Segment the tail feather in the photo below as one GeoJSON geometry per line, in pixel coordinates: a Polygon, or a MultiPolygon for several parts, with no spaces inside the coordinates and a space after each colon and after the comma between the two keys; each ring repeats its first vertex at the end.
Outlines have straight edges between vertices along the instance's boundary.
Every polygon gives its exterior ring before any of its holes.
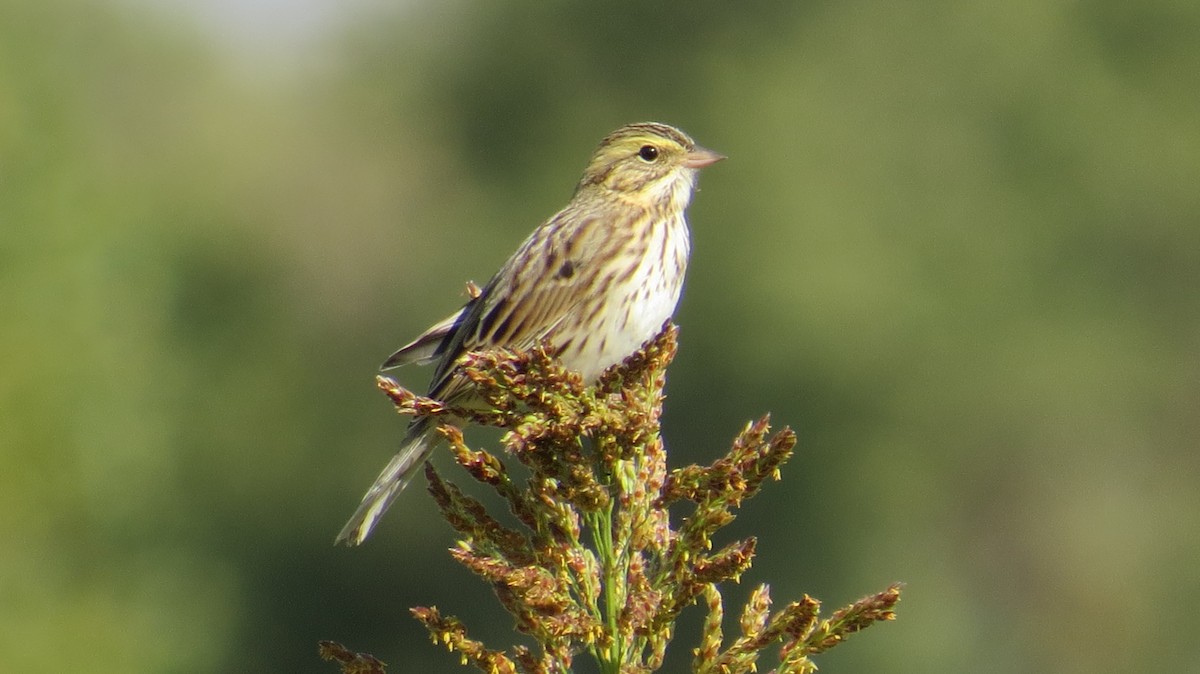
{"type": "Polygon", "coordinates": [[[425,462],[434,448],[436,437],[430,424],[422,420],[412,426],[398,452],[389,462],[366,493],[356,511],[338,535],[334,544],[345,543],[350,546],[359,545],[368,537],[375,525],[398,495],[408,484],[425,462]]]}

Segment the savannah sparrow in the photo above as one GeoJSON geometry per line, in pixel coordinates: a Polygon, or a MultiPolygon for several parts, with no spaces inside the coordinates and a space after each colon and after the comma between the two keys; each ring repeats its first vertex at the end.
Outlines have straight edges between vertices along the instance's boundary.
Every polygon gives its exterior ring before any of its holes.
{"type": "MultiPolygon", "coordinates": [[[[470,395],[470,386],[456,368],[462,354],[494,347],[529,349],[544,339],[556,346],[563,366],[579,372],[585,381],[595,381],[604,370],[621,362],[660,331],[678,304],[689,254],[689,233],[684,214],[695,187],[697,170],[724,158],[698,145],[680,130],[656,122],[625,125],[603,139],[591,158],[569,204],[535,230],[476,297],[390,356],[382,366],[384,370],[409,363],[436,363],[429,395],[437,400],[461,402],[470,395]]],[[[353,546],[362,543],[387,508],[427,459],[437,439],[436,424],[427,417],[414,420],[399,450],[364,496],[360,505],[336,540],[353,546]]]]}

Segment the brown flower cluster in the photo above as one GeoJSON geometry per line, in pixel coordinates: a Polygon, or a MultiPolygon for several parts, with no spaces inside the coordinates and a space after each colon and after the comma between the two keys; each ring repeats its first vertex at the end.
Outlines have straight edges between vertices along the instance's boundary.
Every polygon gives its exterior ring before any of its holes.
{"type": "Polygon", "coordinates": [[[658,338],[587,388],[576,374],[564,370],[547,347],[521,353],[499,350],[467,355],[463,369],[488,405],[481,409],[452,408],[405,390],[382,376],[378,384],[402,413],[462,419],[507,430],[502,441],[508,455],[526,467],[525,478],[516,477],[497,455],[467,447],[459,430],[450,424],[440,427],[457,461],[473,479],[490,486],[507,504],[520,526],[506,526],[473,498],[426,466],[430,490],[443,515],[460,536],[451,556],[490,584],[504,607],[515,617],[517,629],[533,638],[541,652],[518,646],[506,651],[492,650],[469,638],[464,625],[432,608],[413,608],[413,615],[427,627],[435,641],[460,654],[462,661],[486,672],[566,673],[577,655],[588,653],[606,674],[648,673],[660,668],[679,613],[699,600],[709,608],[701,644],[694,652],[694,672],[755,672],[760,652],[779,643],[779,673],[816,671],[808,656],[826,650],[871,623],[892,618],[900,587],[894,586],[820,619],[819,602],[807,596],[773,613],[767,586],[755,589],[741,615],[741,635],[723,648],[722,603],[718,585],[739,578],[752,565],[754,537],[711,550],[714,533],[734,519],[733,510],[758,492],[767,478],[777,479],[795,444],[795,434],[787,428],[771,434],[767,416],[749,425],[737,436],[729,453],[710,465],[668,469],[659,427],[665,370],[675,354],[677,329],[670,325],[658,338]],[[678,525],[672,527],[670,509],[676,508],[678,525]]]}

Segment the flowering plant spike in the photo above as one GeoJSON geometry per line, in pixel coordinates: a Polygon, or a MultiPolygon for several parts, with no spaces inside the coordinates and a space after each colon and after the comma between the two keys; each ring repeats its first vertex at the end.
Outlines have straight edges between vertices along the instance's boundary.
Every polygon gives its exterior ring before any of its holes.
{"type": "MultiPolygon", "coordinates": [[[[411,609],[436,642],[459,654],[461,661],[489,673],[553,674],[569,672],[576,656],[591,656],[604,674],[640,674],[661,668],[679,613],[696,602],[709,612],[691,663],[694,672],[720,674],[756,672],[763,651],[776,649],[778,674],[816,672],[812,658],[874,622],[893,619],[901,587],[896,584],[821,618],[819,601],[807,596],[774,611],[768,586],[755,588],[741,613],[738,636],[725,638],[720,584],[738,580],[750,567],[757,543],[753,537],[714,548],[714,534],[735,518],[734,511],[769,479],[777,480],[796,443],[795,434],[787,428],[771,433],[768,416],[749,424],[737,435],[729,452],[710,465],[669,469],[659,427],[665,370],[675,354],[677,329],[671,325],[621,365],[609,369],[594,387],[585,387],[578,375],[564,369],[545,345],[527,352],[496,350],[466,355],[462,369],[487,405],[458,409],[410,393],[383,376],[377,382],[401,413],[435,418],[444,415],[504,429],[505,458],[466,446],[461,431],[449,424],[440,427],[457,462],[474,479],[490,487],[503,499],[519,525],[507,526],[427,464],[428,487],[444,517],[460,536],[450,555],[490,584],[519,631],[534,639],[537,651],[521,646],[496,651],[469,637],[465,625],[430,606],[411,609]],[[519,478],[505,462],[515,460],[527,468],[519,478]]],[[[383,671],[383,663],[365,654],[339,657],[344,672],[383,671]]],[[[351,654],[341,645],[322,642],[323,654],[351,654]]]]}

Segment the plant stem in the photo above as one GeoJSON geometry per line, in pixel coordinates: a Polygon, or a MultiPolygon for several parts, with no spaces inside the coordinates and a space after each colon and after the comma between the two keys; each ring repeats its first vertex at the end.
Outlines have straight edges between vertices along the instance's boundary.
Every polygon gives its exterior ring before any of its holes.
{"type": "Polygon", "coordinates": [[[612,524],[612,511],[613,505],[610,501],[609,506],[602,511],[587,515],[588,526],[592,531],[594,544],[603,570],[603,581],[604,601],[602,621],[605,625],[611,638],[611,643],[607,651],[607,657],[602,657],[598,663],[602,674],[619,674],[624,655],[624,644],[618,631],[618,619],[623,603],[622,581],[624,577],[615,554],[612,524]]]}

